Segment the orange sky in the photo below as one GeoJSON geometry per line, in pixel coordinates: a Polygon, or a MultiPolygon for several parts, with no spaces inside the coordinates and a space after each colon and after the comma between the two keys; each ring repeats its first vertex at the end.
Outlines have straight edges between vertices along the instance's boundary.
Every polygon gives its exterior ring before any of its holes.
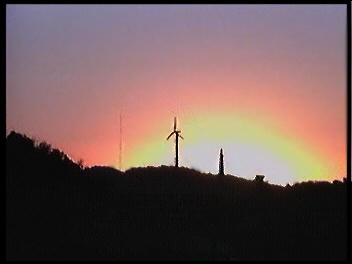
{"type": "Polygon", "coordinates": [[[119,114],[123,112],[123,170],[131,166],[174,164],[174,143],[165,140],[172,129],[173,117],[177,115],[184,139],[180,146],[181,165],[217,173],[218,147],[224,148],[227,173],[253,178],[256,172],[264,173],[271,182],[283,183],[309,179],[309,162],[316,164],[312,173],[322,171],[320,175],[313,175],[311,179],[340,179],[346,175],[346,5],[302,5],[160,6],[20,5],[7,5],[6,46],[6,121],[8,130],[16,130],[49,142],[77,160],[82,158],[86,165],[109,165],[118,167],[119,143],[119,114]],[[219,127],[201,127],[216,121],[219,127]],[[197,136],[207,138],[198,144],[197,136]],[[244,158],[241,166],[235,158],[244,158]],[[253,165],[243,165],[250,158],[253,165]],[[241,142],[247,133],[250,140],[241,142]],[[293,155],[293,145],[299,146],[293,155]],[[244,132],[236,134],[242,127],[244,132]],[[277,143],[271,135],[278,138],[277,143]],[[245,127],[235,126],[240,123],[245,127]]]}

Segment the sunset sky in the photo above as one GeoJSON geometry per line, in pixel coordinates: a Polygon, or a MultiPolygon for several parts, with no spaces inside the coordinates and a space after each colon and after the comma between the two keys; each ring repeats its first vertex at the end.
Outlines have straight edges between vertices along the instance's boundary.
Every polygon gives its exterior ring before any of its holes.
{"type": "Polygon", "coordinates": [[[123,116],[122,155],[122,170],[138,166],[174,165],[174,137],[166,142],[166,137],[172,132],[174,115],[178,117],[178,126],[184,139],[180,143],[180,165],[206,172],[218,173],[219,148],[224,148],[225,173],[251,179],[257,174],[264,174],[270,183],[284,184],[310,180],[326,180],[341,179],[346,176],[346,23],[347,5],[139,5],[6,5],[6,131],[16,130],[40,141],[44,140],[68,154],[74,160],[83,159],[86,166],[105,165],[119,168],[120,112],[123,116]]]}

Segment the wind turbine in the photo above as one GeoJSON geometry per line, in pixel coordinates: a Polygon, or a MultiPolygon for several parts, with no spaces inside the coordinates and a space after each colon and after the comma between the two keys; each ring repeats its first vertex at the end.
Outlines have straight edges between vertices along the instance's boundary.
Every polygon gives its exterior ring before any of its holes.
{"type": "Polygon", "coordinates": [[[179,130],[177,130],[177,120],[175,116],[174,119],[174,131],[171,133],[170,134],[167,138],[167,140],[174,134],[176,135],[175,148],[176,155],[175,162],[175,167],[178,167],[178,138],[185,139],[180,135],[181,131],[179,130]]]}

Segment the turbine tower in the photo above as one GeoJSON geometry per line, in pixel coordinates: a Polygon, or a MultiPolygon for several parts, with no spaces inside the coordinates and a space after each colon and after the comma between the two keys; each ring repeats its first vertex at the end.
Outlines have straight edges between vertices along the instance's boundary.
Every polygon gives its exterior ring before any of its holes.
{"type": "Polygon", "coordinates": [[[180,135],[181,131],[179,130],[177,130],[177,121],[175,116],[174,119],[174,131],[171,133],[170,134],[167,138],[167,141],[174,133],[176,137],[175,144],[175,151],[176,155],[175,162],[175,167],[178,167],[178,162],[179,164],[178,157],[178,138],[185,139],[180,135]]]}
{"type": "Polygon", "coordinates": [[[221,147],[220,151],[219,166],[219,175],[224,175],[224,159],[223,150],[221,147]]]}

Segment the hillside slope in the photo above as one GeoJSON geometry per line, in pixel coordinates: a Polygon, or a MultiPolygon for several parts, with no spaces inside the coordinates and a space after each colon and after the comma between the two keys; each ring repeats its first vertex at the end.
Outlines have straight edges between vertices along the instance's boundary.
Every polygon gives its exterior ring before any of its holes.
{"type": "Polygon", "coordinates": [[[6,137],[6,251],[7,260],[226,260],[345,260],[347,245],[347,204],[346,183],[308,182],[285,187],[259,183],[228,175],[220,178],[216,175],[202,173],[188,168],[160,167],[134,168],[124,172],[107,167],[82,168],[68,158],[65,154],[45,143],[37,145],[29,137],[13,132],[6,137]]]}

